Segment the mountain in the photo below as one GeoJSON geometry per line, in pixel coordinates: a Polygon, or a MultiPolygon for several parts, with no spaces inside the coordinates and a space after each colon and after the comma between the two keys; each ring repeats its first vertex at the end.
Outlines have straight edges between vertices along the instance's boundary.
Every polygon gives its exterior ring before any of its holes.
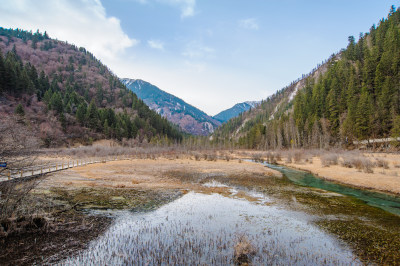
{"type": "Polygon", "coordinates": [[[353,141],[400,136],[400,9],[395,10],[393,6],[387,17],[380,20],[378,26],[373,25],[368,33],[361,34],[357,42],[353,36],[348,37],[348,46],[332,56],[308,75],[279,91],[264,101],[259,106],[232,119],[219,128],[213,135],[214,141],[223,142],[229,139],[235,142],[237,146],[262,149],[299,147],[312,148],[322,148],[346,146],[352,146],[353,141]]]}
{"type": "Polygon", "coordinates": [[[214,116],[212,117],[222,123],[228,122],[227,121],[234,117],[237,117],[239,114],[248,110],[255,107],[260,104],[260,102],[254,101],[247,101],[245,102],[236,104],[232,107],[221,112],[214,116]]]}
{"type": "MultiPolygon", "coordinates": [[[[230,140],[239,147],[254,147],[248,143],[253,141],[253,137],[250,133],[257,129],[257,138],[265,138],[265,135],[272,134],[272,131],[270,127],[271,122],[282,116],[290,114],[293,110],[293,100],[298,91],[301,91],[306,85],[307,78],[316,80],[327,71],[327,67],[330,61],[331,60],[335,60],[336,56],[332,56],[329,60],[319,65],[308,74],[294,81],[286,87],[278,91],[266,99],[260,102],[253,108],[241,113],[237,116],[232,118],[216,130],[212,136],[213,141],[226,143],[226,140],[230,140]]],[[[263,143],[264,139],[259,143],[263,143]]]]}
{"type": "Polygon", "coordinates": [[[120,81],[111,71],[83,47],[79,48],[66,42],[51,39],[47,34],[38,32],[34,33],[17,29],[5,29],[0,27],[0,114],[2,118],[10,118],[14,116],[14,112],[18,112],[18,121],[25,125],[27,130],[31,131],[47,146],[69,145],[77,141],[89,143],[96,139],[109,138],[124,140],[134,139],[138,142],[180,141],[184,135],[174,126],[155,112],[149,109],[145,103],[129,90],[120,81]]]}
{"type": "Polygon", "coordinates": [[[149,106],[153,110],[164,117],[171,122],[179,126],[183,131],[191,134],[204,136],[214,132],[215,128],[221,125],[219,121],[209,116],[205,113],[189,104],[177,97],[164,91],[153,85],[145,81],[138,79],[133,79],[126,78],[121,79],[122,83],[133,92],[149,106]]]}

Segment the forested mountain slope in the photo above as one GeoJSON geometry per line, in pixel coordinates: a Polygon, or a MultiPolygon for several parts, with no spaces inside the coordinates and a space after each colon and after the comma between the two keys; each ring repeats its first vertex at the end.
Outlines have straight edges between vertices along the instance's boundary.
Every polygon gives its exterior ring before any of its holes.
{"type": "Polygon", "coordinates": [[[332,55],[330,59],[319,65],[308,74],[293,82],[288,86],[278,91],[271,96],[259,103],[256,107],[251,109],[248,111],[240,113],[237,117],[232,118],[216,130],[212,137],[215,142],[226,142],[226,140],[231,140],[234,144],[246,147],[247,143],[245,142],[250,130],[261,127],[263,135],[268,134],[267,129],[267,125],[273,120],[293,111],[293,100],[297,92],[305,87],[307,78],[311,77],[311,78],[316,80],[327,71],[327,67],[330,61],[339,59],[341,55],[332,55]]]}
{"type": "Polygon", "coordinates": [[[279,91],[273,96],[262,103],[260,107],[229,122],[215,133],[216,142],[231,137],[239,146],[253,148],[310,147],[321,147],[347,145],[351,145],[354,140],[360,140],[400,135],[400,11],[392,7],[388,16],[379,22],[378,26],[373,25],[368,33],[360,34],[357,42],[353,36],[349,37],[349,45],[337,55],[330,58],[323,66],[328,69],[319,76],[311,75],[301,80],[303,84],[291,102],[288,96],[295,88],[295,83],[283,90],[279,91]],[[276,108],[284,98],[287,103],[285,108],[276,108]]]}
{"type": "Polygon", "coordinates": [[[205,136],[213,133],[215,128],[221,125],[221,123],[197,108],[187,103],[181,99],[160,89],[146,81],[135,79],[124,78],[121,81],[152,109],[173,123],[177,125],[184,131],[191,134],[205,136]]]}
{"type": "Polygon", "coordinates": [[[150,109],[133,93],[127,89],[113,73],[90,53],[83,48],[78,48],[65,42],[50,39],[47,34],[33,33],[25,31],[0,28],[0,115],[4,119],[17,111],[20,122],[26,124],[28,130],[33,131],[48,146],[77,141],[89,141],[102,138],[129,139],[135,139],[139,142],[148,141],[178,141],[182,140],[182,134],[166,120],[150,109]]]}

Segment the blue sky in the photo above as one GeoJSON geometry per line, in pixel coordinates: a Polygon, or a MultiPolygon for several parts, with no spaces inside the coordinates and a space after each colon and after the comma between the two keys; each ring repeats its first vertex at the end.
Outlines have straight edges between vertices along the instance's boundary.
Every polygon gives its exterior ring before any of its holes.
{"type": "Polygon", "coordinates": [[[120,77],[144,79],[177,96],[211,115],[215,114],[239,102],[264,99],[315,67],[320,62],[347,45],[347,36],[354,35],[357,39],[360,32],[367,32],[372,25],[378,23],[381,18],[386,17],[391,5],[398,6],[399,2],[384,0],[346,0],[283,1],[267,0],[94,0],[60,0],[56,1],[12,0],[0,0],[0,26],[46,31],[53,37],[87,48],[106,64],[120,77]]]}

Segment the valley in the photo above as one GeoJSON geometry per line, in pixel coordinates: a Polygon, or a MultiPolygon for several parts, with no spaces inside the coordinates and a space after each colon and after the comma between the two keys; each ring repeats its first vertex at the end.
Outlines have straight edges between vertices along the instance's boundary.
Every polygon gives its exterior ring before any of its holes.
{"type": "MultiPolygon", "coordinates": [[[[26,223],[10,220],[14,224],[1,233],[9,235],[3,243],[10,247],[0,254],[0,263],[5,266],[15,261],[19,264],[42,263],[58,263],[72,265],[83,263],[95,264],[110,261],[121,263],[144,261],[151,263],[161,262],[186,264],[195,261],[213,261],[225,264],[234,264],[236,259],[242,262],[251,261],[261,263],[274,260],[278,263],[288,262],[294,259],[307,263],[311,261],[324,261],[336,264],[361,264],[367,261],[392,263],[398,260],[398,240],[386,244],[385,238],[398,239],[398,216],[368,205],[355,198],[315,188],[297,185],[280,172],[259,163],[271,159],[271,155],[242,151],[215,151],[209,150],[186,152],[167,149],[149,151],[124,148],[124,154],[131,154],[129,160],[114,161],[83,166],[50,174],[41,178],[28,197],[17,208],[23,210],[25,204],[33,200],[37,203],[29,210],[45,222],[43,227],[32,228],[26,223]],[[28,237],[24,245],[29,256],[22,257],[18,248],[18,230],[28,236],[44,231],[48,233],[35,239],[28,237]],[[149,240],[160,239],[155,242],[137,242],[139,235],[149,240]],[[361,228],[369,232],[369,240],[358,233],[361,228]],[[53,247],[44,253],[37,248],[44,245],[53,247]],[[78,235],[79,229],[88,232],[84,238],[78,235]],[[68,221],[72,227],[62,226],[61,220],[68,221]],[[260,233],[267,242],[257,240],[260,233]],[[157,245],[166,247],[173,244],[170,248],[160,250],[157,245]],[[62,245],[68,252],[57,250],[62,245]],[[240,249],[241,244],[248,247],[244,251],[240,249]],[[352,227],[357,216],[357,228],[352,227]],[[204,238],[202,232],[209,234],[209,238],[204,238]],[[321,244],[325,249],[316,251],[321,244]],[[143,252],[151,255],[140,257],[143,252]],[[130,235],[125,234],[126,229],[131,231],[130,235]],[[194,256],[184,255],[190,251],[194,256]],[[259,162],[250,162],[255,157],[259,162]],[[287,245],[295,248],[286,250],[287,245]],[[51,234],[57,237],[50,240],[51,234]],[[299,234],[296,228],[302,228],[299,234]],[[115,256],[117,249],[120,255],[115,256]]],[[[91,150],[101,154],[122,149],[97,146],[91,150]]],[[[90,151],[83,147],[73,152],[78,154],[84,151],[90,156],[90,151]]],[[[56,156],[49,154],[45,158],[61,158],[56,156]]],[[[68,156],[72,151],[65,150],[64,154],[68,156]]]]}
{"type": "Polygon", "coordinates": [[[0,265],[400,265],[400,8],[390,5],[389,13],[373,25],[378,8],[390,1],[350,2],[330,6],[326,3],[291,3],[290,7],[266,1],[247,3],[232,0],[227,7],[220,2],[196,1],[116,1],[111,4],[101,0],[51,1],[45,0],[35,3],[29,0],[18,3],[8,1],[0,9],[0,265]],[[345,48],[336,40],[355,30],[363,30],[357,37],[349,36],[345,48]]]}

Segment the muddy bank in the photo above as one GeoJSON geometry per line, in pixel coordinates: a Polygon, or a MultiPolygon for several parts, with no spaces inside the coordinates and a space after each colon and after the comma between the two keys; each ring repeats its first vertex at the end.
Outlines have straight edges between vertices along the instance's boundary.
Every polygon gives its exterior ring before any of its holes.
{"type": "Polygon", "coordinates": [[[24,226],[20,221],[13,225],[20,231],[11,234],[6,237],[1,237],[0,241],[2,248],[0,252],[0,265],[21,265],[44,264],[51,264],[74,254],[78,251],[87,247],[88,243],[103,233],[108,228],[111,223],[112,218],[104,217],[88,216],[77,213],[68,213],[70,214],[57,215],[46,217],[46,223],[43,227],[39,226],[24,226]]]}
{"type": "Polygon", "coordinates": [[[5,248],[0,249],[0,265],[16,265],[51,264],[71,256],[80,250],[85,249],[90,242],[105,232],[114,220],[113,210],[129,210],[133,212],[142,212],[154,210],[160,206],[179,197],[182,193],[170,190],[163,191],[124,189],[81,188],[75,189],[53,188],[47,191],[36,190],[26,201],[41,200],[43,207],[36,207],[39,214],[34,217],[23,217],[13,218],[3,222],[0,227],[3,233],[0,237],[0,245],[5,248]]]}
{"type": "MultiPolygon", "coordinates": [[[[182,193],[175,190],[145,190],[118,188],[104,188],[78,187],[73,189],[64,187],[50,187],[42,183],[19,204],[21,208],[34,208],[33,214],[5,219],[0,222],[0,265],[14,265],[51,264],[72,256],[77,252],[86,248],[90,242],[105,232],[113,222],[115,215],[112,213],[116,210],[129,210],[133,212],[144,212],[153,210],[166,203],[178,198],[182,193]]],[[[43,180],[45,184],[47,179],[51,179],[52,175],[43,180]]]]}

